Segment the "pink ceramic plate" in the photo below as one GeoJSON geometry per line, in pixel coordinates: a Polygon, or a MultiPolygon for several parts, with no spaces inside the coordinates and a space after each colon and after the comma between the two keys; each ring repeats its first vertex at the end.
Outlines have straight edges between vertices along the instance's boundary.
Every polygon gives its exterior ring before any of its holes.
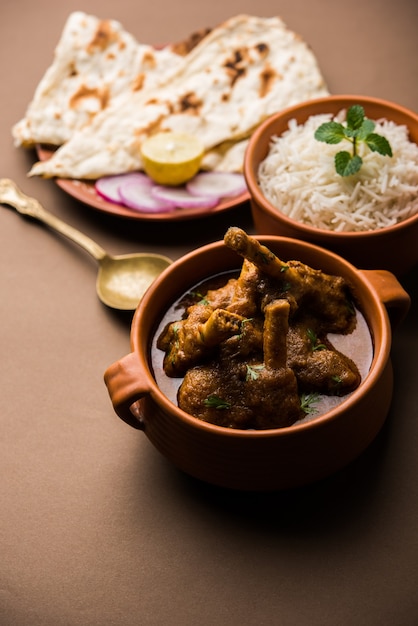
{"type": "MultiPolygon", "coordinates": [[[[115,204],[107,201],[96,193],[93,181],[55,178],[55,181],[58,186],[71,196],[91,207],[103,212],[126,218],[147,221],[178,221],[205,217],[225,211],[235,207],[249,200],[249,193],[247,192],[232,198],[226,198],[220,201],[214,208],[206,209],[191,208],[153,214],[136,211],[122,205],[115,204]]],[[[36,148],[39,160],[46,160],[50,158],[54,150],[37,144],[36,148]]]]}

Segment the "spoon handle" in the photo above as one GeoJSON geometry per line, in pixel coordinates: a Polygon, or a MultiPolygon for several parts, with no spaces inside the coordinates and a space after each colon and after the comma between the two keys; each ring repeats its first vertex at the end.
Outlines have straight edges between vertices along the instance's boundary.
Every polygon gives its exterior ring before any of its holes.
{"type": "Polygon", "coordinates": [[[67,224],[57,217],[45,210],[39,202],[34,198],[28,196],[22,192],[12,180],[4,178],[0,180],[0,203],[6,204],[15,208],[20,214],[29,216],[45,224],[66,237],[76,243],[91,255],[98,261],[102,259],[107,255],[104,249],[86,235],[71,226],[67,224]]]}

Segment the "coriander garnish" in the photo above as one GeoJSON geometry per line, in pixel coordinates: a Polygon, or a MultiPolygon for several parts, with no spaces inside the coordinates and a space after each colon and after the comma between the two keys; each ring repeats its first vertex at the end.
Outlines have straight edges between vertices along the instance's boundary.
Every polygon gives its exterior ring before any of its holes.
{"type": "Polygon", "coordinates": [[[340,151],[335,156],[335,168],[337,173],[342,176],[349,176],[358,172],[362,165],[363,161],[357,152],[359,143],[365,143],[371,151],[376,152],[382,155],[392,156],[392,149],[387,139],[379,134],[373,132],[376,124],[371,120],[365,117],[364,108],[360,105],[353,105],[348,110],[346,118],[346,125],[334,121],[326,122],[319,126],[314,135],[316,140],[330,144],[337,144],[344,140],[346,140],[352,143],[352,154],[347,151],[340,151]]]}
{"type": "Polygon", "coordinates": [[[310,343],[311,351],[321,350],[326,349],[326,345],[322,343],[320,343],[316,334],[312,329],[308,328],[307,327],[306,332],[310,343]]]}
{"type": "Polygon", "coordinates": [[[215,394],[208,396],[204,401],[204,405],[210,408],[221,409],[230,409],[230,404],[215,394]]]}
{"type": "Polygon", "coordinates": [[[252,318],[245,318],[241,321],[240,328],[240,333],[237,335],[239,339],[241,339],[245,332],[245,325],[252,321],[254,319],[252,318]]]}
{"type": "Polygon", "coordinates": [[[199,304],[202,304],[207,305],[209,302],[206,296],[207,295],[200,294],[202,293],[195,291],[197,292],[192,291],[194,292],[190,292],[190,294],[192,297],[197,299],[199,304]]]}
{"type": "Polygon", "coordinates": [[[303,393],[300,398],[302,411],[306,414],[313,414],[317,412],[317,409],[314,405],[319,401],[320,394],[315,392],[310,393],[303,393]]]}
{"type": "Polygon", "coordinates": [[[253,380],[257,380],[259,376],[258,372],[264,369],[265,368],[264,364],[256,364],[252,365],[246,364],[246,381],[253,380]]]}

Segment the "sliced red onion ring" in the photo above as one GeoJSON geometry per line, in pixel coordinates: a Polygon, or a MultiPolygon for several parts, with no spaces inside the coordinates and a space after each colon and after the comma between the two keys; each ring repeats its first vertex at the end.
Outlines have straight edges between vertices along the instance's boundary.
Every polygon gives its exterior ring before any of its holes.
{"type": "Polygon", "coordinates": [[[130,208],[138,211],[150,213],[168,212],[174,210],[177,205],[172,201],[156,197],[152,194],[153,184],[145,185],[133,180],[123,182],[118,189],[121,197],[121,202],[130,208]]]}
{"type": "Polygon", "coordinates": [[[140,172],[133,172],[124,174],[107,176],[99,178],[95,183],[96,192],[106,200],[120,205],[123,201],[120,192],[120,185],[124,185],[128,182],[133,181],[138,185],[152,186],[152,182],[146,175],[140,172]]]}
{"type": "Polygon", "coordinates": [[[168,187],[157,185],[151,188],[151,195],[160,200],[172,202],[179,208],[213,208],[219,203],[219,196],[211,195],[194,195],[188,192],[187,188],[183,187],[168,187]]]}
{"type": "Polygon", "coordinates": [[[238,173],[218,172],[202,172],[198,174],[186,184],[186,188],[192,195],[201,196],[217,196],[218,198],[225,197],[233,197],[245,192],[247,188],[244,176],[238,173]]]}

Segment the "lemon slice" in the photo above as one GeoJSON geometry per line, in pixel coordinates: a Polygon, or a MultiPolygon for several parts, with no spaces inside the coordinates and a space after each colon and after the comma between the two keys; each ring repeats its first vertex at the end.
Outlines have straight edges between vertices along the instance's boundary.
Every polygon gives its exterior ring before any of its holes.
{"type": "Polygon", "coordinates": [[[177,186],[182,184],[194,177],[199,170],[201,161],[204,153],[204,148],[200,141],[195,137],[186,133],[166,132],[160,132],[146,139],[141,146],[141,155],[145,171],[154,181],[161,185],[177,186]]]}

